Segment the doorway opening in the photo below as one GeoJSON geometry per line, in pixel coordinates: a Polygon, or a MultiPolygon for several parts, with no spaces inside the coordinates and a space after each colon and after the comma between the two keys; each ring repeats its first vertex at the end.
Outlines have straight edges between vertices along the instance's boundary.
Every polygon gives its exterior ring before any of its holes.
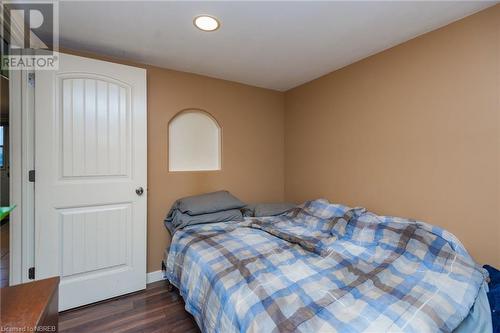
{"type": "MultiPolygon", "coordinates": [[[[10,205],[10,179],[9,150],[9,81],[8,72],[2,72],[0,74],[0,206],[4,207],[10,205]]],[[[9,249],[10,245],[9,232],[10,223],[8,216],[1,221],[0,222],[0,287],[4,287],[9,285],[9,271],[10,267],[9,258],[9,249]]]]}

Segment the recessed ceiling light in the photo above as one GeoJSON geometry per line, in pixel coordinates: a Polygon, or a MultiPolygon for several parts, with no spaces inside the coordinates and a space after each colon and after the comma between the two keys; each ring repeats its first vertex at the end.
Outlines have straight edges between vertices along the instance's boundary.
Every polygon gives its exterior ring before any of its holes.
{"type": "Polygon", "coordinates": [[[217,30],[220,26],[220,24],[218,20],[214,17],[206,15],[202,15],[195,17],[193,21],[194,25],[199,29],[203,31],[207,31],[208,32],[217,30]]]}

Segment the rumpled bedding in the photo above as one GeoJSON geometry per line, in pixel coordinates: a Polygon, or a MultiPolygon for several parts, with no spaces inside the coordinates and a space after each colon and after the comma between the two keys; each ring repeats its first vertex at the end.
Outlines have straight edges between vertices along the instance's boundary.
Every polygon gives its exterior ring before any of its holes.
{"type": "Polygon", "coordinates": [[[459,241],[451,234],[440,228],[421,222],[391,217],[378,216],[363,209],[331,204],[325,200],[313,200],[280,216],[247,219],[241,222],[217,223],[188,226],[174,233],[167,262],[166,276],[179,290],[185,301],[187,311],[191,312],[203,332],[451,332],[466,318],[487,275],[486,271],[476,264],[459,241]]]}

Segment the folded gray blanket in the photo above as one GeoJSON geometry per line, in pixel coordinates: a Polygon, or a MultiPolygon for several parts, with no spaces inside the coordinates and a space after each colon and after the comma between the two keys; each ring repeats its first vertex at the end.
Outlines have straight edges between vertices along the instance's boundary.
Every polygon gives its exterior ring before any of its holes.
{"type": "Polygon", "coordinates": [[[187,214],[175,209],[176,210],[171,210],[165,219],[164,223],[169,232],[173,235],[176,230],[181,229],[187,226],[192,225],[206,223],[224,222],[231,221],[242,221],[243,217],[241,211],[238,209],[234,209],[205,214],[195,215],[191,215],[187,214]]]}
{"type": "Polygon", "coordinates": [[[164,221],[165,225],[172,235],[178,229],[191,225],[205,223],[210,223],[232,221],[240,221],[244,219],[240,210],[238,210],[246,205],[227,191],[219,191],[210,193],[182,198],[177,200],[172,206],[164,221]]]}

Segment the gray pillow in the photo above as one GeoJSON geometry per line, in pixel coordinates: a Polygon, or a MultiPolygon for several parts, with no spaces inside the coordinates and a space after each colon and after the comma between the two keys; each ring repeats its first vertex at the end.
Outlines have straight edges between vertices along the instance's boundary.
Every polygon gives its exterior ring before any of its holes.
{"type": "Polygon", "coordinates": [[[245,206],[245,203],[244,203],[227,191],[219,191],[215,192],[187,197],[177,200],[172,208],[177,209],[184,213],[191,215],[196,215],[205,214],[234,209],[239,209],[245,206]]]}
{"type": "Polygon", "coordinates": [[[296,207],[296,205],[291,203],[263,203],[259,204],[253,204],[245,206],[242,210],[244,216],[264,217],[267,216],[274,216],[282,214],[296,207]]]}
{"type": "Polygon", "coordinates": [[[195,215],[191,215],[183,213],[178,210],[171,211],[164,221],[165,225],[172,235],[176,230],[181,229],[187,226],[191,225],[209,223],[223,222],[232,221],[242,221],[243,217],[241,211],[238,209],[231,209],[233,210],[228,210],[205,214],[195,215]]]}

